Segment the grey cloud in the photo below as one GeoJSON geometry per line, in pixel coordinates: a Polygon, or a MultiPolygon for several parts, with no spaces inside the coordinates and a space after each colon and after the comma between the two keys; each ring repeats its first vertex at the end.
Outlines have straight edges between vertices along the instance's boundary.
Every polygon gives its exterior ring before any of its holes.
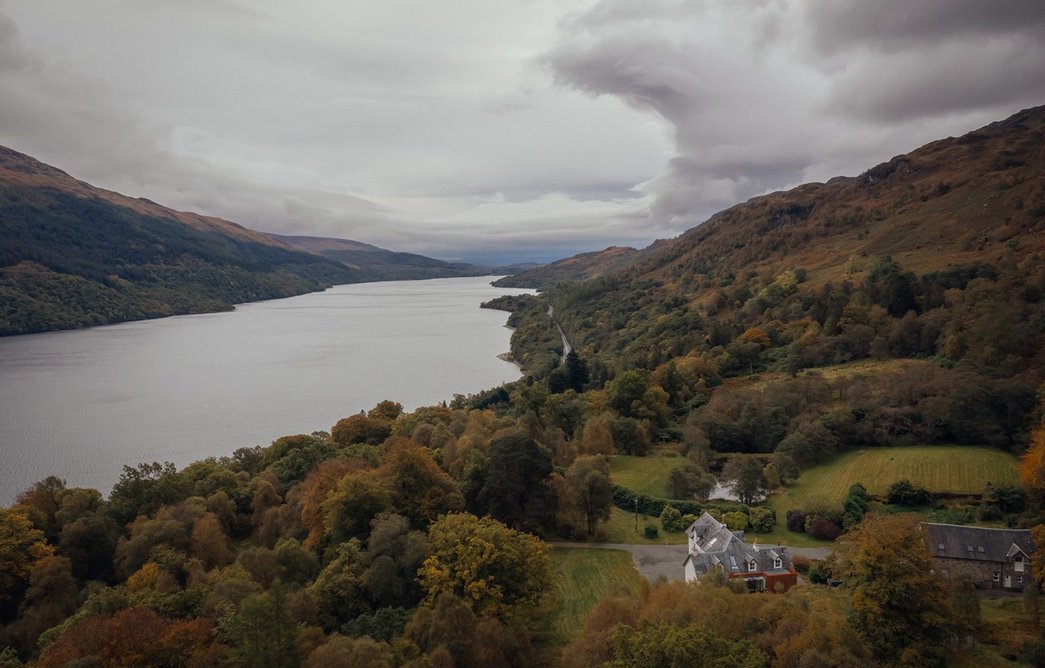
{"type": "Polygon", "coordinates": [[[981,0],[879,0],[873,2],[839,2],[835,0],[809,0],[805,5],[805,16],[811,28],[811,39],[822,52],[848,51],[864,47],[880,50],[903,48],[923,49],[927,44],[938,41],[968,41],[980,38],[1032,31],[1040,34],[1045,25],[1045,4],[1039,0],[1004,0],[996,2],[981,0]]]}
{"type": "Polygon", "coordinates": [[[886,124],[980,109],[1012,110],[1045,102],[1045,42],[1018,35],[1010,40],[994,39],[971,48],[959,43],[944,45],[933,51],[903,52],[858,61],[835,82],[828,108],[851,117],[886,124]]]}
{"type": "Polygon", "coordinates": [[[25,69],[30,63],[30,59],[18,39],[18,28],[14,20],[0,10],[0,72],[25,69]]]}

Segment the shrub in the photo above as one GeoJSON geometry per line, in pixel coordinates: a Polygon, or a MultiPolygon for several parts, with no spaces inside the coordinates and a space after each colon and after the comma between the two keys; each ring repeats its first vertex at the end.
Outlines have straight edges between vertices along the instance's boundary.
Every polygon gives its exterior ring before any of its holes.
{"type": "Polygon", "coordinates": [[[1001,520],[1001,508],[994,505],[988,505],[984,506],[980,506],[979,513],[980,522],[996,522],[1001,520]]]}
{"type": "Polygon", "coordinates": [[[828,580],[828,576],[821,562],[816,561],[809,567],[808,576],[811,583],[818,584],[827,584],[828,580]]]}
{"type": "Polygon", "coordinates": [[[807,530],[810,535],[817,539],[830,540],[834,540],[843,533],[842,527],[837,523],[829,519],[823,518],[817,518],[810,523],[807,530]]]}
{"type": "Polygon", "coordinates": [[[804,512],[798,509],[789,509],[786,514],[786,524],[789,531],[800,533],[805,533],[805,521],[806,517],[804,512]]]}
{"type": "Polygon", "coordinates": [[[688,525],[685,522],[682,515],[678,509],[670,505],[666,505],[660,515],[661,525],[666,532],[679,532],[685,530],[688,525]]]}
{"type": "Polygon", "coordinates": [[[791,558],[792,564],[796,571],[803,574],[808,573],[812,561],[807,557],[800,555],[796,555],[791,558]]]}
{"type": "Polygon", "coordinates": [[[1016,485],[1003,485],[993,486],[989,482],[983,496],[984,502],[997,506],[1002,513],[1017,513],[1021,512],[1025,509],[1027,499],[1026,492],[1020,487],[1016,485]]]}
{"type": "Polygon", "coordinates": [[[739,512],[728,512],[723,515],[723,520],[722,520],[731,531],[737,531],[746,529],[749,523],[749,518],[746,514],[739,512]]]}
{"type": "Polygon", "coordinates": [[[930,502],[932,498],[932,494],[926,489],[914,485],[911,481],[904,479],[894,483],[888,488],[887,495],[887,501],[891,504],[905,506],[909,507],[914,506],[924,505],[930,502]]]}
{"type": "Polygon", "coordinates": [[[777,521],[775,510],[768,508],[751,508],[750,513],[750,524],[753,531],[757,533],[769,533],[775,528],[777,521]]]}
{"type": "Polygon", "coordinates": [[[647,524],[644,528],[644,534],[646,538],[652,539],[656,539],[659,534],[657,527],[653,524],[647,524]]]}

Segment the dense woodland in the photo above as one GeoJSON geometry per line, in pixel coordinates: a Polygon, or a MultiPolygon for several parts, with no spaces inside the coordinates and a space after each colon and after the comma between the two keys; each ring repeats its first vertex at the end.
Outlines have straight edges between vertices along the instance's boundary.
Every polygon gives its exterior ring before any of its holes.
{"type": "MultiPolygon", "coordinates": [[[[935,574],[915,522],[953,502],[899,479],[878,499],[856,484],[841,505],[823,503],[778,517],[763,495],[792,483],[807,469],[855,447],[974,444],[1021,456],[1020,485],[990,486],[964,503],[959,521],[1032,528],[1038,545],[1045,545],[1045,376],[1045,294],[1042,111],[1035,109],[961,139],[941,141],[856,177],[752,200],[604,277],[546,287],[540,296],[504,298],[487,305],[512,311],[512,352],[527,374],[518,382],[409,413],[392,400],[341,420],[327,432],[291,436],[177,469],[161,462],[126,467],[109,497],[50,478],[31,485],[0,519],[0,665],[386,666],[671,665],[741,666],[978,665],[981,644],[999,642],[1024,665],[1045,662],[1041,631],[1001,641],[987,633],[979,598],[966,581],[935,574]],[[548,633],[558,588],[550,540],[602,541],[614,508],[636,510],[651,531],[679,531],[704,509],[754,535],[785,529],[836,543],[835,557],[801,568],[811,583],[782,594],[741,594],[728,580],[711,577],[700,584],[646,583],[638,592],[610,590],[567,644],[548,633]],[[668,498],[651,497],[613,484],[609,461],[617,455],[642,456],[656,451],[678,456],[668,498]],[[715,481],[728,483],[740,501],[707,502],[715,481]],[[576,350],[564,358],[549,306],[576,350]]],[[[1024,601],[1036,621],[1045,550],[1038,550],[1024,601]]]]}

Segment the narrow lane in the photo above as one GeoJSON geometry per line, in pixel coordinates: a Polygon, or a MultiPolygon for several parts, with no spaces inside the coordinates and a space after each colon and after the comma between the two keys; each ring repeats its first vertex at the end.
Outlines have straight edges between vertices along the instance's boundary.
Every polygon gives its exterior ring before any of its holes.
{"type": "Polygon", "coordinates": [[[572,347],[567,338],[563,330],[554,318],[554,307],[549,304],[548,314],[560,335],[563,345],[563,353],[561,358],[561,362],[565,362],[566,358],[572,350],[572,347]]]}

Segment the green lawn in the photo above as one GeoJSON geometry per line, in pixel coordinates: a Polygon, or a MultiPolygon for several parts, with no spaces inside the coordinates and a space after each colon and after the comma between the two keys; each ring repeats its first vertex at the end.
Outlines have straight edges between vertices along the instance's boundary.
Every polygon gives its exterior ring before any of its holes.
{"type": "Polygon", "coordinates": [[[622,589],[632,593],[638,593],[641,578],[633,563],[630,553],[618,550],[594,548],[556,548],[551,549],[552,566],[556,575],[555,590],[556,604],[549,621],[549,631],[553,641],[561,643],[569,642],[582,631],[586,620],[595,605],[604,595],[622,589]]]}
{"type": "Polygon", "coordinates": [[[606,532],[608,543],[643,544],[684,544],[687,540],[685,532],[668,533],[662,530],[659,518],[639,514],[638,521],[638,530],[636,531],[635,514],[613,506],[609,521],[599,524],[599,529],[606,532]],[[646,524],[652,524],[658,527],[658,536],[655,540],[646,538],[643,531],[646,524]]]}
{"type": "Polygon", "coordinates": [[[621,455],[615,455],[610,464],[610,475],[614,483],[638,493],[658,498],[671,498],[668,491],[668,480],[671,472],[686,462],[684,457],[676,454],[672,456],[652,454],[644,457],[621,455]]]}
{"type": "Polygon", "coordinates": [[[872,495],[884,495],[891,483],[905,478],[932,491],[956,494],[981,494],[987,483],[1002,484],[1018,484],[1017,459],[1012,455],[993,448],[969,446],[912,446],[898,447],[866,448],[837,456],[828,462],[805,471],[793,485],[771,497],[779,509],[800,507],[816,501],[839,504],[843,501],[851,485],[860,481],[872,495]]]}
{"type": "Polygon", "coordinates": [[[770,496],[766,503],[776,509],[778,524],[775,531],[761,537],[767,542],[777,542],[798,547],[826,544],[806,535],[793,533],[786,529],[786,511],[793,508],[804,508],[818,503],[841,504],[853,483],[860,482],[874,495],[884,495],[891,483],[905,478],[932,491],[959,494],[981,494],[987,483],[1004,484],[1018,484],[1017,458],[994,448],[971,446],[911,446],[898,447],[867,448],[842,454],[825,463],[807,470],[791,486],[778,491],[770,496]]]}

